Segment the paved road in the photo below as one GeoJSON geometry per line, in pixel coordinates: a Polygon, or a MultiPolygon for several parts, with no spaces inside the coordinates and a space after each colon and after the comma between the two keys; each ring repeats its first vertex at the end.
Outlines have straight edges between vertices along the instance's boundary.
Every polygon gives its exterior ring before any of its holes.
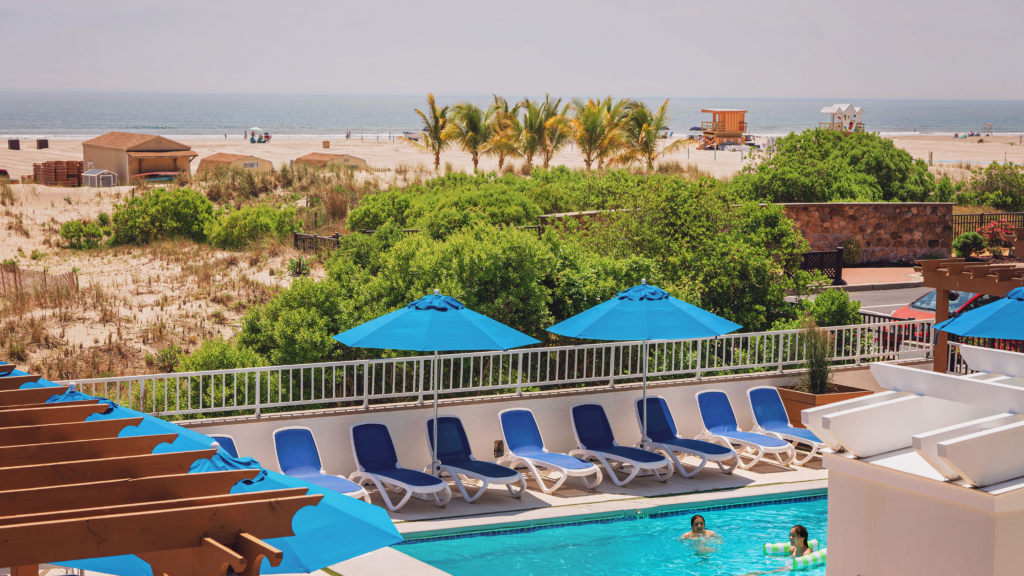
{"type": "MultiPolygon", "coordinates": [[[[850,300],[861,301],[861,309],[883,314],[890,314],[931,291],[931,288],[917,287],[919,288],[850,292],[850,300]]],[[[795,300],[790,296],[789,301],[795,300]]]]}

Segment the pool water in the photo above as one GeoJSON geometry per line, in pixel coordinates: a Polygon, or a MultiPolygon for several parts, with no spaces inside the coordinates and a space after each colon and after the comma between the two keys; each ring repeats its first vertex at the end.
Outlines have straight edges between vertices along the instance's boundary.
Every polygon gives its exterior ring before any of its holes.
{"type": "MultiPolygon", "coordinates": [[[[741,575],[771,570],[791,564],[787,557],[765,557],[761,549],[764,543],[788,542],[789,529],[797,523],[807,527],[811,539],[818,539],[823,549],[827,544],[827,497],[821,495],[781,500],[747,502],[730,506],[700,507],[626,520],[615,519],[577,525],[562,525],[526,528],[516,532],[441,539],[412,540],[397,547],[400,551],[455,576],[508,576],[585,574],[591,576],[668,574],[675,575],[741,575]],[[721,535],[721,543],[705,547],[678,537],[689,530],[690,515],[697,513],[706,517],[707,528],[721,535]]],[[[819,567],[798,572],[808,576],[825,576],[825,567],[819,567]]]]}

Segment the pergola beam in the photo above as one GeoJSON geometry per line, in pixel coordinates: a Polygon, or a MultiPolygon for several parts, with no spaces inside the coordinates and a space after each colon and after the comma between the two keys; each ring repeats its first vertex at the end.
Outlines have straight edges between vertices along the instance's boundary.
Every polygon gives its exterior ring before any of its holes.
{"type": "Polygon", "coordinates": [[[92,460],[151,454],[160,443],[173,443],[179,434],[165,434],[71,441],[17,446],[0,447],[0,469],[15,467],[87,460],[92,460]]]}
{"type": "Polygon", "coordinates": [[[0,428],[35,425],[40,424],[51,424],[71,422],[80,422],[92,414],[105,412],[109,407],[106,403],[81,406],[64,406],[60,403],[52,407],[0,411],[0,428]]]}
{"type": "Polygon", "coordinates": [[[0,476],[0,490],[10,490],[26,488],[75,484],[129,478],[139,478],[187,473],[193,463],[198,460],[212,458],[218,450],[209,449],[195,451],[177,452],[70,462],[64,462],[31,466],[24,466],[5,469],[0,476]]]}
{"type": "Polygon", "coordinates": [[[121,430],[130,426],[137,426],[142,423],[143,417],[114,419],[67,423],[13,427],[0,429],[0,447],[33,444],[117,437],[121,430]]]}
{"type": "Polygon", "coordinates": [[[243,572],[247,567],[248,563],[246,558],[229,548],[209,538],[203,538],[201,546],[183,549],[152,552],[137,555],[151,565],[154,576],[181,576],[185,575],[206,576],[226,576],[229,567],[237,573],[243,572]]]}
{"type": "Polygon", "coordinates": [[[261,539],[292,536],[292,517],[301,507],[318,505],[323,496],[318,494],[304,496],[209,506],[27,524],[0,527],[0,548],[5,551],[5,563],[17,566],[46,563],[57,563],[75,560],[127,554],[135,554],[194,547],[204,538],[210,538],[224,545],[233,545],[242,531],[261,539]]]}
{"type": "Polygon", "coordinates": [[[263,559],[266,558],[269,564],[273,567],[279,566],[283,559],[283,555],[282,551],[275,548],[263,541],[247,533],[240,533],[234,546],[235,550],[247,559],[248,565],[244,571],[239,573],[239,576],[258,576],[263,559]]]}
{"type": "Polygon", "coordinates": [[[239,481],[254,479],[259,472],[256,468],[150,477],[146,478],[113,480],[89,483],[5,491],[0,493],[0,510],[6,515],[19,515],[95,507],[200,497],[225,494],[239,481]]]}
{"type": "Polygon", "coordinates": [[[0,527],[13,525],[42,523],[66,520],[90,518],[185,508],[203,507],[234,503],[278,499],[305,495],[309,489],[302,487],[258,492],[249,492],[233,494],[224,494],[195,498],[187,498],[128,504],[55,511],[43,513],[9,516],[0,516],[0,527]]]}
{"type": "Polygon", "coordinates": [[[18,376],[12,376],[0,377],[0,391],[18,390],[24,383],[37,382],[41,377],[38,375],[20,375],[18,376]]]}
{"type": "MultiPolygon", "coordinates": [[[[18,410],[49,407],[55,405],[52,403],[38,403],[36,404],[22,404],[10,406],[0,406],[0,411],[18,410]]],[[[58,405],[65,406],[73,406],[94,405],[98,404],[98,400],[82,400],[80,401],[72,401],[62,402],[58,405]]]]}
{"type": "Polygon", "coordinates": [[[55,386],[53,387],[47,387],[0,391],[0,406],[13,406],[25,404],[36,404],[45,403],[47,399],[54,395],[61,395],[67,392],[68,386],[55,386]]]}

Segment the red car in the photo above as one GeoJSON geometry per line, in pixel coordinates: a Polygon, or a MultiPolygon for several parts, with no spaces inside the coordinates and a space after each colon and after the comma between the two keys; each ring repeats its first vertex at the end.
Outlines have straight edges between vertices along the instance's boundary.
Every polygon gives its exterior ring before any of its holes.
{"type": "MultiPolygon", "coordinates": [[[[926,320],[935,318],[936,300],[937,294],[934,290],[894,312],[892,316],[904,319],[926,320]]],[[[1001,297],[964,292],[958,292],[950,291],[949,296],[949,315],[952,317],[998,300],[1001,297]]]]}
{"type": "MultiPolygon", "coordinates": [[[[930,329],[926,329],[926,325],[920,325],[916,324],[893,329],[883,328],[880,337],[883,350],[889,351],[900,350],[904,341],[919,342],[928,342],[930,329]]],[[[936,301],[937,293],[933,290],[892,314],[893,317],[908,320],[931,320],[935,318],[936,301]]],[[[964,292],[949,291],[949,314],[950,318],[1000,299],[1000,297],[964,292]]]]}

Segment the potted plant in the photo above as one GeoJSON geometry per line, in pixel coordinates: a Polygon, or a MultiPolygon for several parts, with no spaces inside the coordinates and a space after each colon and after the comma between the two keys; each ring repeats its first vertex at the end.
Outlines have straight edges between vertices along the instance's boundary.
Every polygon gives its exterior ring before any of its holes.
{"type": "Polygon", "coordinates": [[[806,351],[804,367],[807,371],[800,375],[796,387],[782,387],[778,389],[791,424],[796,427],[804,428],[801,419],[802,410],[834,403],[868,395],[873,392],[835,383],[832,367],[834,339],[829,332],[818,327],[810,315],[805,319],[801,337],[806,351]]]}

